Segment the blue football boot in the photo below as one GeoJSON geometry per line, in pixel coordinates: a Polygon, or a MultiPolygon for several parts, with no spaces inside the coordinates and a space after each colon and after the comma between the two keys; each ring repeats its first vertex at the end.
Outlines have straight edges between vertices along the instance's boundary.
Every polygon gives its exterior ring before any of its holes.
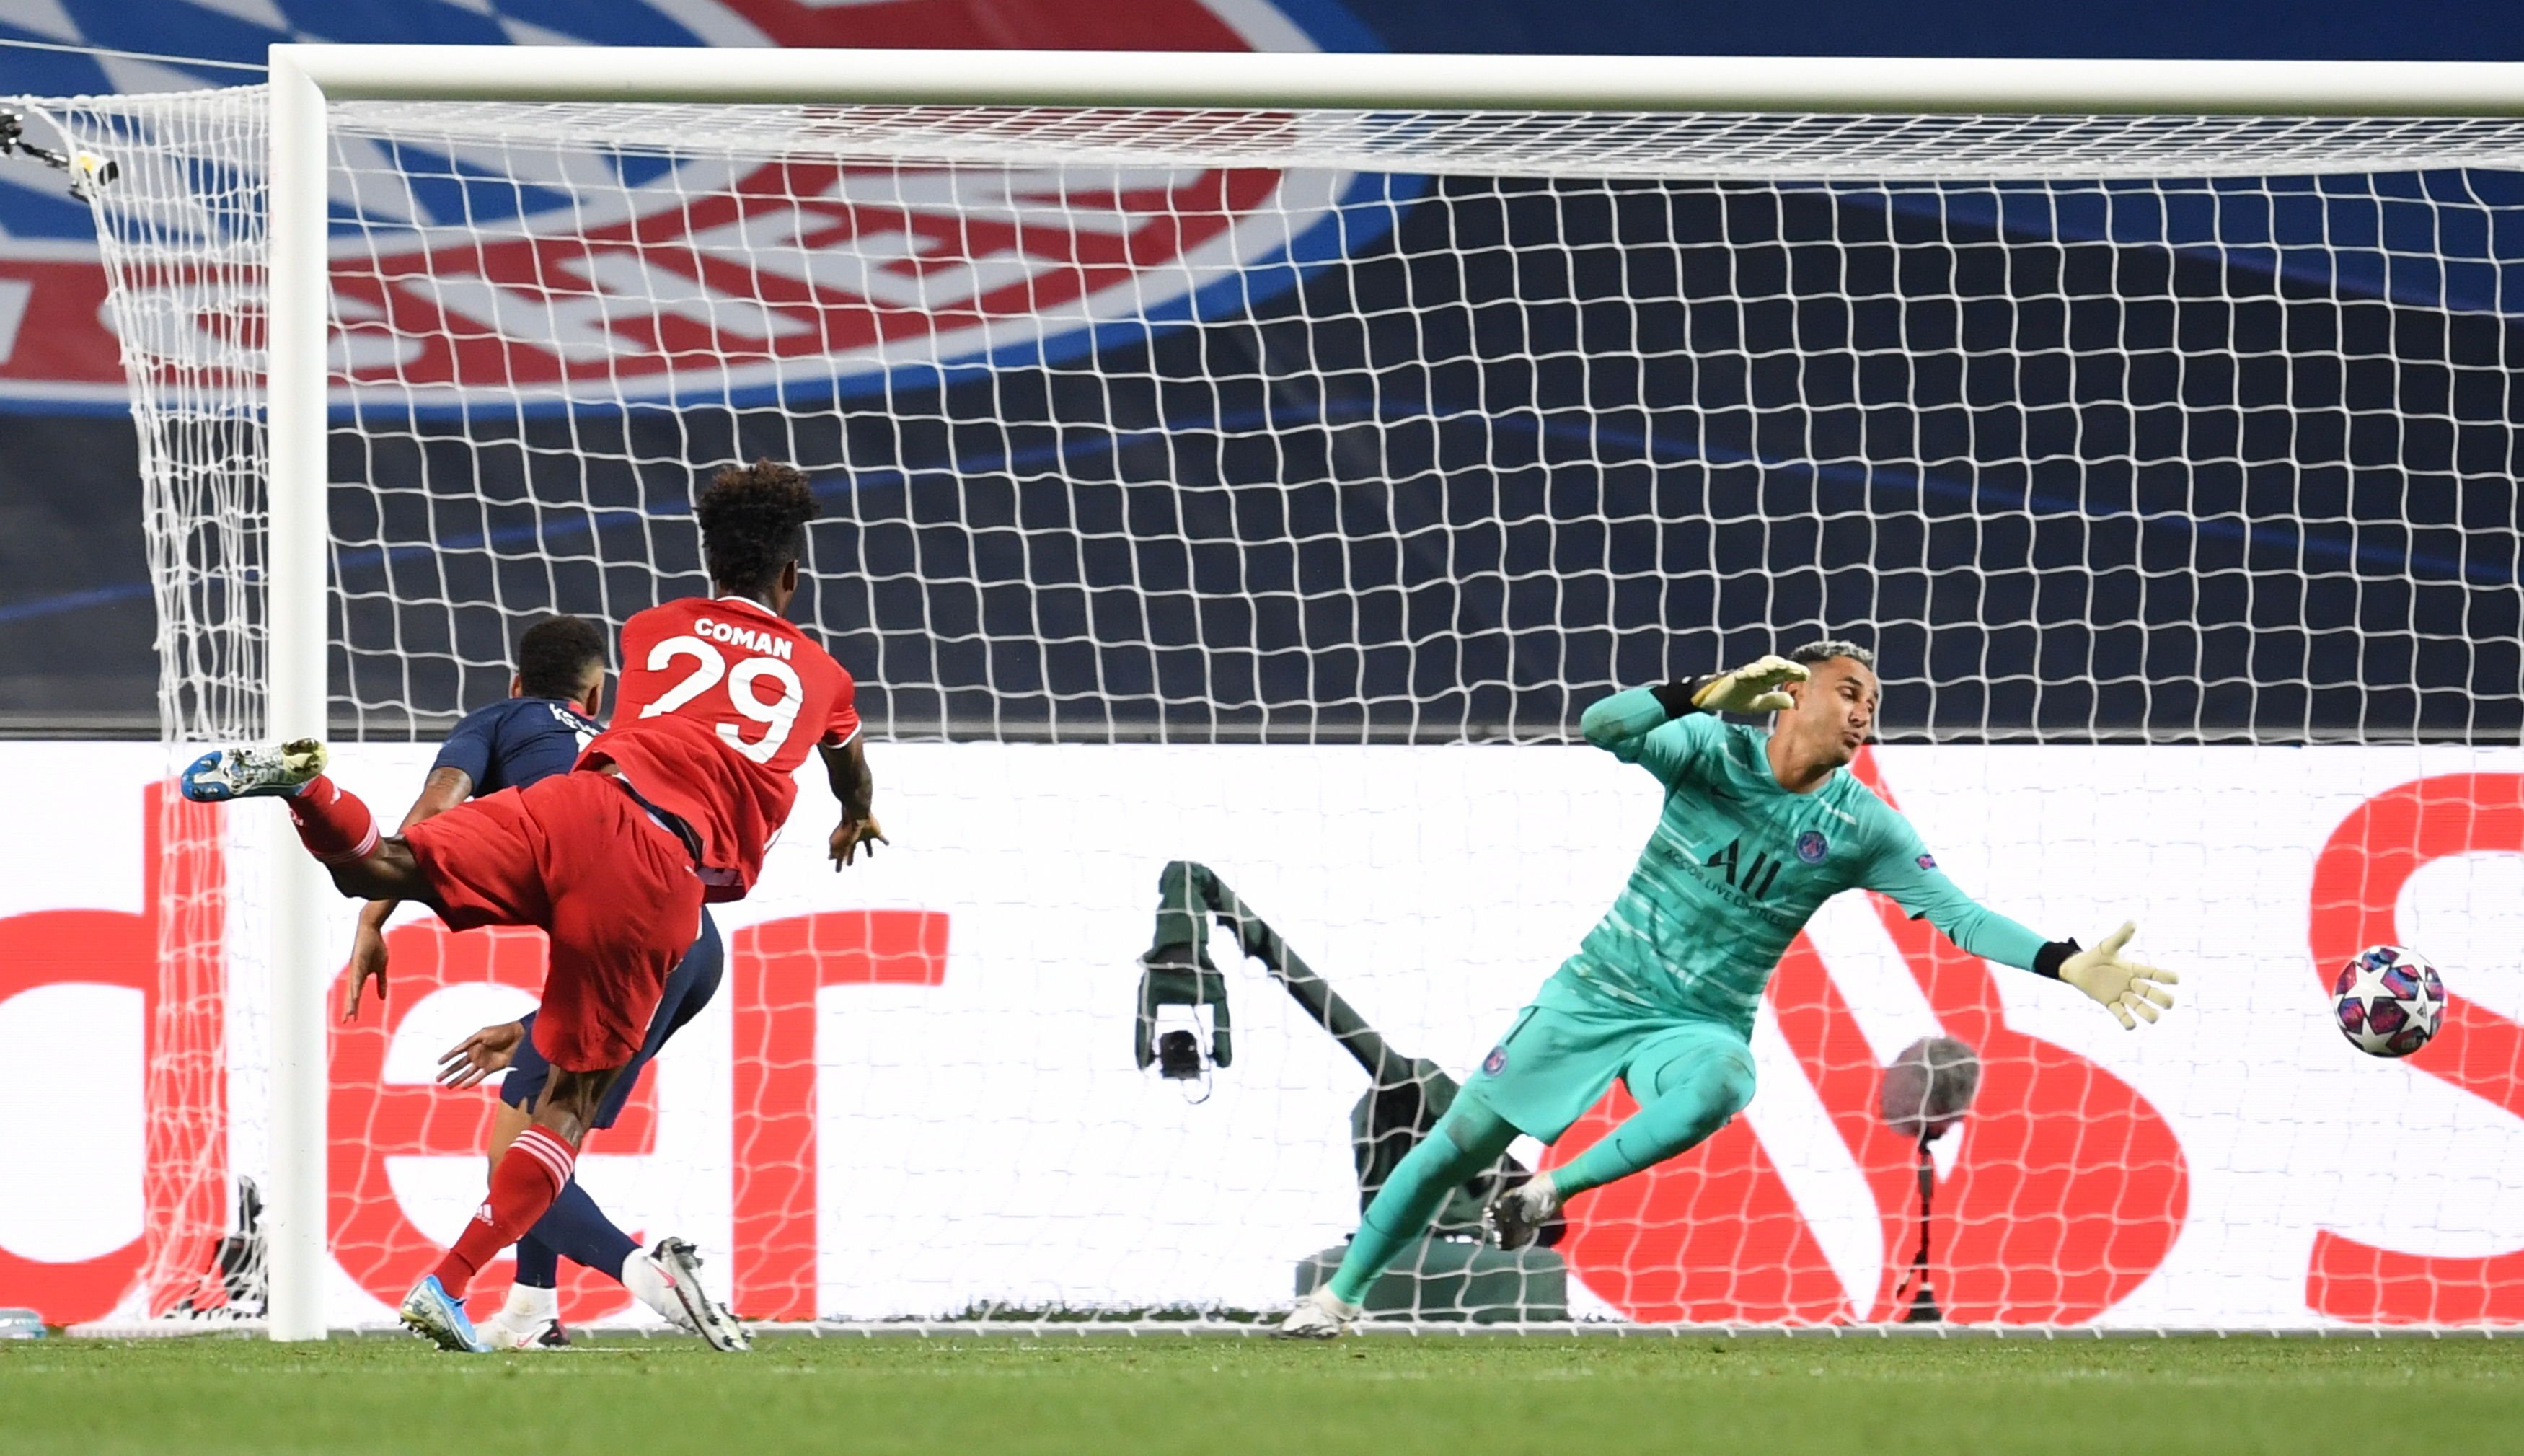
{"type": "Polygon", "coordinates": [[[315,739],[299,739],[275,745],[257,745],[213,751],[200,756],[182,772],[179,782],[183,798],[196,802],[221,802],[243,798],[292,795],[323,772],[329,759],[325,745],[315,739]]]}
{"type": "Polygon", "coordinates": [[[422,1278],[403,1299],[398,1313],[402,1323],[450,1352],[489,1353],[493,1347],[477,1334],[464,1309],[462,1302],[447,1294],[435,1274],[422,1278]]]}

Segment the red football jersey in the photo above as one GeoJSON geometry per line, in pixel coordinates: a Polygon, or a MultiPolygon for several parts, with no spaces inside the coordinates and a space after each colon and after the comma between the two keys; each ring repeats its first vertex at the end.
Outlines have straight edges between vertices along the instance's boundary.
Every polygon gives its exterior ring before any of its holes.
{"type": "Polygon", "coordinates": [[[684,820],[701,838],[706,898],[716,901],[743,898],[758,877],[769,841],[785,822],[797,797],[793,773],[816,745],[846,745],[859,732],[852,678],[801,629],[757,603],[732,598],[671,601],[634,615],[622,627],[622,678],[611,730],[592,740],[579,764],[613,763],[642,798],[684,820]]]}

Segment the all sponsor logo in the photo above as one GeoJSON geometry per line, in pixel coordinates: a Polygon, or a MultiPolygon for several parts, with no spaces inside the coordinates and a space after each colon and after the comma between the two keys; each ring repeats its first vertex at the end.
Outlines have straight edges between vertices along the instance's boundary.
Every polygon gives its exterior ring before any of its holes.
{"type": "MultiPolygon", "coordinates": [[[[1305,267],[1340,245],[1335,211],[1356,179],[1337,173],[1250,169],[920,163],[849,144],[836,121],[816,160],[735,159],[698,134],[688,147],[595,147],[528,137],[364,135],[346,125],[336,139],[333,365],[336,404],[563,406],[780,396],[872,387],[892,373],[1071,357],[1105,337],[1238,309],[1294,284],[1305,267]]],[[[1126,9],[1008,0],[984,19],[960,0],[844,6],[801,0],[641,0],[573,10],[568,29],[506,13],[496,0],[376,0],[328,14],[320,39],[596,44],[1299,50],[1363,44],[1366,34],[1327,0],[1157,0],[1126,9]]],[[[176,269],[111,310],[88,217],[42,169],[0,169],[0,403],[122,406],[126,392],[116,317],[171,319],[221,352],[260,346],[256,297],[176,269]]],[[[281,22],[192,26],[199,4],[150,0],[170,16],[165,47],[210,58],[259,63],[270,41],[318,39],[281,22]]],[[[254,79],[250,73],[112,63],[98,78],[20,73],[0,90],[159,91],[254,79]]],[[[65,0],[68,41],[115,33],[108,0],[65,0]]],[[[1361,209],[1347,232],[1380,225],[1384,209],[1361,209]]]]}

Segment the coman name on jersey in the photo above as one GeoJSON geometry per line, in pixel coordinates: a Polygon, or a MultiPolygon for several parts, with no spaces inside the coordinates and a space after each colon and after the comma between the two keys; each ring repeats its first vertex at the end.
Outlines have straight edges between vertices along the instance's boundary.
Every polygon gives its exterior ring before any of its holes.
{"type": "Polygon", "coordinates": [[[692,624],[693,635],[787,660],[793,657],[793,643],[791,639],[769,632],[708,617],[699,617],[692,624]]]}

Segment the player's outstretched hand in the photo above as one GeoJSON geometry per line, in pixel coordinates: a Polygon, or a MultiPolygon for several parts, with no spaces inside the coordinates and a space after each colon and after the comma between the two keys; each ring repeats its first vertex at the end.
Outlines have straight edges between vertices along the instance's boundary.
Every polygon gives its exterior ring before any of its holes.
{"type": "Polygon", "coordinates": [[[860,849],[864,848],[868,856],[873,859],[878,845],[890,845],[876,817],[871,814],[860,820],[845,820],[835,830],[829,840],[829,855],[837,871],[851,864],[860,849]]]}
{"type": "Polygon", "coordinates": [[[356,1022],[362,1003],[364,990],[369,979],[375,981],[377,1001],[382,1005],[387,999],[388,951],[381,930],[363,919],[357,931],[349,962],[351,977],[341,1014],[342,1023],[356,1022]]]}
{"type": "Polygon", "coordinates": [[[2159,1019],[2160,1008],[2171,1008],[2173,998],[2161,987],[2178,983],[2176,974],[2122,958],[2119,951],[2135,933],[2135,922],[2127,922],[2094,947],[2069,956],[2061,966],[2060,977],[2105,1006],[2127,1029],[2135,1029],[2139,1018],[2152,1023],[2159,1019]]]}
{"type": "Polygon", "coordinates": [[[1692,705],[1703,710],[1754,713],[1785,710],[1793,705],[1793,700],[1781,689],[1784,683],[1805,681],[1811,676],[1807,667],[1774,655],[1767,655],[1749,663],[1723,674],[1702,686],[1692,697],[1692,705]]]}
{"type": "Polygon", "coordinates": [[[444,1053],[436,1076],[442,1085],[452,1089],[469,1088],[510,1067],[526,1034],[522,1022],[511,1022],[482,1028],[444,1053]]]}

